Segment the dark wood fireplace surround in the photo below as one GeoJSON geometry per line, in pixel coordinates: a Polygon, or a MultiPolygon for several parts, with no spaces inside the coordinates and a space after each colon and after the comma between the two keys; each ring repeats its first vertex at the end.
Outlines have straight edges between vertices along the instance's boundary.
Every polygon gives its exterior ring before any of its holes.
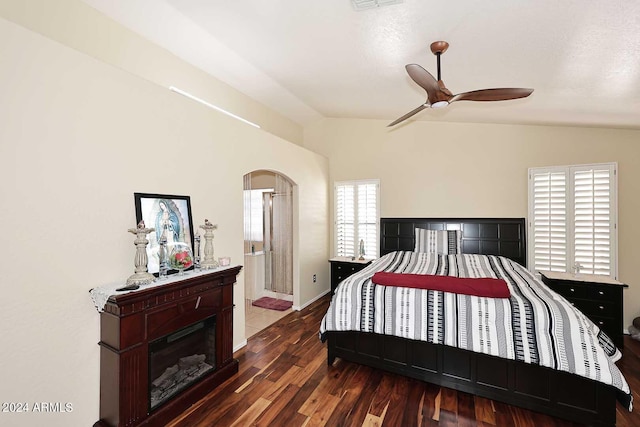
{"type": "Polygon", "coordinates": [[[100,419],[93,427],[112,427],[163,426],[221,383],[238,372],[238,361],[233,358],[233,286],[242,267],[238,266],[164,285],[110,297],[100,317],[101,324],[100,359],[100,419]],[[216,366],[214,370],[158,408],[149,412],[148,346],[149,342],[214,315],[216,316],[216,366]]]}

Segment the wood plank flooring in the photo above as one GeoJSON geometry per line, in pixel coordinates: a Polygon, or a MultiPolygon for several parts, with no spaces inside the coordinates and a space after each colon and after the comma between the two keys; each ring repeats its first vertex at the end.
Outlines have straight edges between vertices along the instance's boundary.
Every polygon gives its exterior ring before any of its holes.
{"type": "MultiPolygon", "coordinates": [[[[328,295],[302,311],[290,314],[248,340],[248,345],[234,355],[240,362],[239,373],[214,390],[169,424],[172,427],[239,426],[404,426],[492,426],[561,427],[578,426],[573,423],[464,393],[337,359],[333,367],[328,367],[326,347],[318,338],[319,324],[330,302],[328,295]]],[[[634,392],[634,401],[639,403],[640,379],[640,342],[625,336],[625,349],[623,358],[618,364],[634,392]]],[[[618,403],[617,427],[640,426],[640,413],[636,411],[630,413],[618,403]]]]}

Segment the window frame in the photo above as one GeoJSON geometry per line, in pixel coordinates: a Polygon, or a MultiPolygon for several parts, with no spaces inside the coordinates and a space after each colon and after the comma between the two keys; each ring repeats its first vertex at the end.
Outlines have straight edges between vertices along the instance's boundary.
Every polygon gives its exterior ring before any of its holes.
{"type": "Polygon", "coordinates": [[[380,245],[380,179],[362,179],[360,180],[355,180],[335,181],[333,188],[334,192],[333,199],[333,223],[334,227],[333,232],[333,256],[352,256],[359,257],[359,242],[361,238],[358,231],[360,222],[358,220],[358,186],[363,185],[369,185],[374,184],[376,189],[375,202],[376,202],[375,213],[375,252],[371,254],[365,251],[364,259],[375,259],[379,257],[380,245]],[[354,253],[350,255],[341,255],[338,246],[339,241],[338,234],[339,229],[338,218],[339,201],[338,198],[338,186],[354,186],[353,214],[354,224],[354,238],[353,243],[354,253]]]}
{"type": "MultiPolygon", "coordinates": [[[[528,228],[527,261],[530,270],[536,273],[535,256],[535,232],[534,223],[535,219],[534,204],[534,175],[546,173],[564,173],[565,181],[565,199],[564,203],[566,215],[566,234],[564,243],[566,248],[565,272],[574,273],[575,256],[576,252],[575,243],[575,172],[608,168],[611,172],[609,179],[610,188],[609,193],[610,203],[609,220],[610,224],[609,237],[610,241],[609,264],[610,271],[608,276],[616,280],[618,276],[618,222],[619,218],[618,205],[618,167],[617,162],[605,162],[601,163],[579,164],[572,165],[528,168],[528,228]]],[[[585,277],[593,274],[581,272],[585,277]]]]}

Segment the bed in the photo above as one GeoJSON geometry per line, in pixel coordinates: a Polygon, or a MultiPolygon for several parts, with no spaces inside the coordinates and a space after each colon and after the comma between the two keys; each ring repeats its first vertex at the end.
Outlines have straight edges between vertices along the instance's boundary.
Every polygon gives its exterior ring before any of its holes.
{"type": "Polygon", "coordinates": [[[320,338],[327,341],[329,365],[333,364],[336,357],[403,375],[587,425],[614,426],[616,422],[616,400],[631,408],[631,396],[626,382],[613,363],[621,355],[609,339],[593,324],[526,270],[526,231],[524,218],[381,218],[380,259],[348,278],[339,285],[321,325],[320,338]],[[496,299],[374,284],[371,280],[379,269],[393,273],[441,274],[464,277],[499,277],[505,279],[511,292],[510,298],[496,299]],[[497,321],[489,327],[468,321],[467,330],[460,333],[459,312],[471,311],[462,301],[472,301],[475,307],[495,304],[501,311],[510,310],[509,319],[521,319],[518,325],[497,321]],[[551,338],[532,336],[505,346],[506,350],[497,350],[504,344],[486,344],[493,333],[493,342],[504,341],[504,327],[507,338],[515,336],[513,330],[552,329],[551,338]],[[455,325],[433,314],[434,300],[436,307],[454,307],[456,315],[455,325]],[[517,313],[523,302],[530,304],[529,300],[540,300],[549,317],[534,306],[529,317],[517,313]],[[586,347],[590,350],[585,355],[587,375],[581,364],[565,360],[564,353],[578,353],[586,347]],[[573,343],[574,338],[562,338],[568,327],[558,322],[575,323],[581,342],[573,343]],[[438,236],[449,236],[449,249],[446,242],[422,241],[425,235],[439,230],[438,236]],[[417,252],[439,252],[445,245],[444,254],[416,253],[416,240],[421,249],[417,252]],[[455,244],[460,254],[451,252],[455,244]],[[391,307],[398,303],[407,307],[391,307]]]}

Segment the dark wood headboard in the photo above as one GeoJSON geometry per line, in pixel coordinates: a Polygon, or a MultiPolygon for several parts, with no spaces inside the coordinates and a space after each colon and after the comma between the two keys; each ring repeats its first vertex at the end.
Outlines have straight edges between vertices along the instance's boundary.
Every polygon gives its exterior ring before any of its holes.
{"type": "Polygon", "coordinates": [[[419,228],[435,230],[462,230],[462,253],[493,255],[500,255],[511,259],[526,267],[527,258],[526,253],[526,231],[524,218],[380,218],[380,256],[395,251],[413,251],[415,247],[415,228],[419,228]]]}

